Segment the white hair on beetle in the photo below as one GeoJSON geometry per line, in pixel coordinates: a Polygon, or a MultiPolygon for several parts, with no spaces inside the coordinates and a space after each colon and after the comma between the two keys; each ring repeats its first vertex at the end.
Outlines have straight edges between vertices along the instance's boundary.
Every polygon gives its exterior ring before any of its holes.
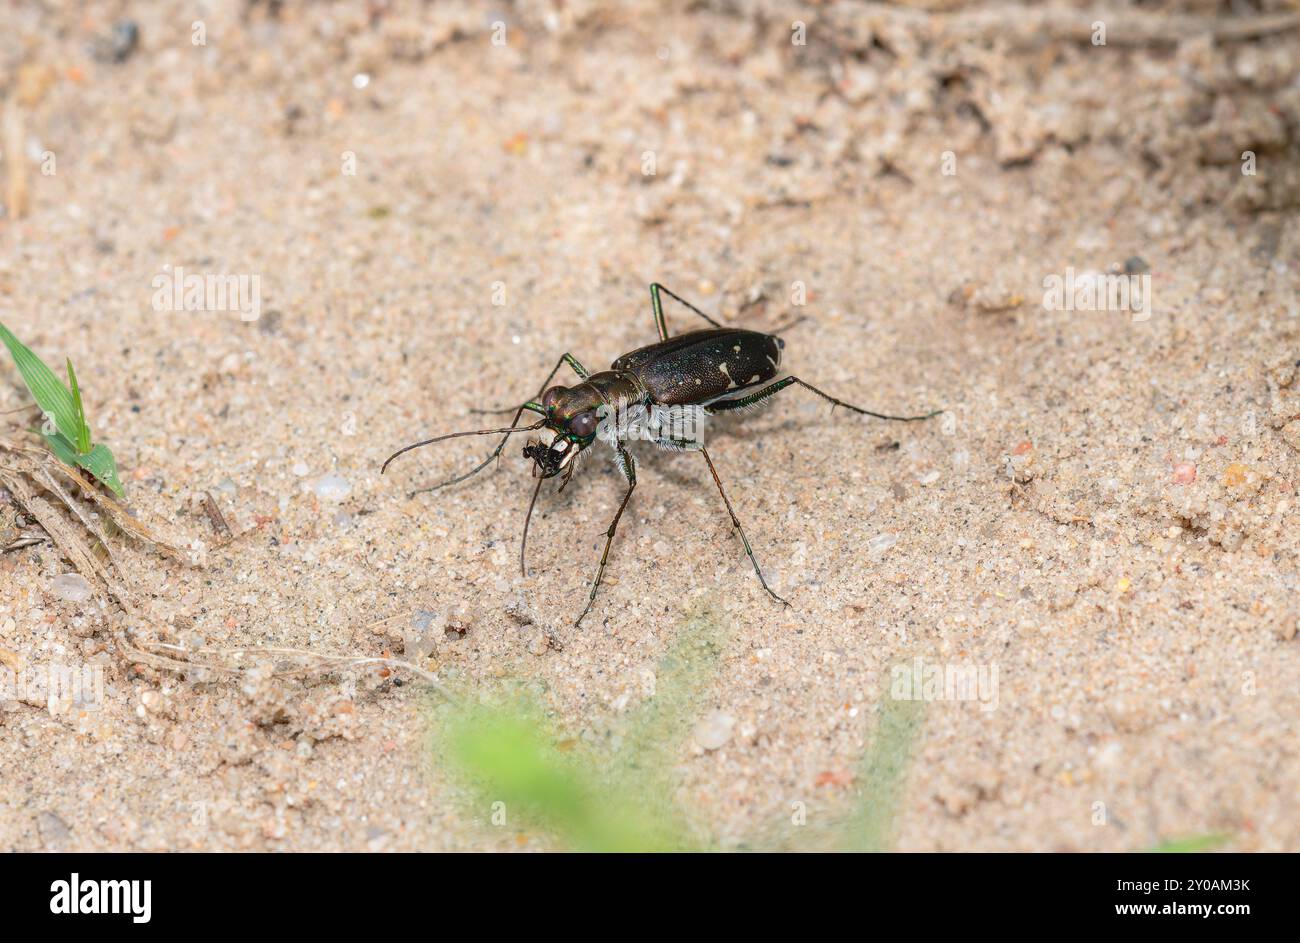
{"type": "Polygon", "coordinates": [[[597,427],[597,438],[615,450],[623,443],[645,441],[664,447],[674,447],[665,444],[665,440],[679,439],[690,445],[675,446],[683,449],[702,444],[704,426],[709,414],[703,406],[693,404],[683,405],[669,405],[633,403],[621,400],[610,410],[605,410],[597,427]]]}

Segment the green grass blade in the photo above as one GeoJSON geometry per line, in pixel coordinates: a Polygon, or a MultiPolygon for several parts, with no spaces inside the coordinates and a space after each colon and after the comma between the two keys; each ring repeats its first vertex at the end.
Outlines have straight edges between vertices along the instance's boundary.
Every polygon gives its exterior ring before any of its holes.
{"type": "Polygon", "coordinates": [[[38,432],[58,459],[71,466],[76,466],[78,462],[78,456],[75,446],[71,443],[60,433],[49,435],[38,432]]]}
{"type": "Polygon", "coordinates": [[[66,387],[40,358],[18,340],[4,324],[0,322],[0,339],[8,349],[36,403],[53,423],[52,432],[47,425],[39,433],[54,454],[63,462],[83,468],[120,497],[125,493],[119,477],[115,458],[110,450],[102,444],[92,446],[91,432],[86,419],[79,386],[71,360],[65,361],[70,388],[66,387]]]}
{"type": "Polygon", "coordinates": [[[8,349],[31,394],[41,409],[53,419],[57,431],[62,433],[74,444],[78,437],[77,409],[71,393],[37,355],[19,341],[4,325],[0,322],[0,338],[8,349]]]}
{"type": "Polygon", "coordinates": [[[84,454],[91,451],[91,436],[89,427],[86,421],[83,403],[72,362],[69,357],[66,361],[68,378],[76,414],[76,430],[75,441],[78,452],[84,454]]]}
{"type": "Polygon", "coordinates": [[[76,464],[88,471],[120,497],[124,495],[123,487],[119,478],[115,458],[110,450],[104,444],[97,444],[87,454],[76,455],[76,464]]]}

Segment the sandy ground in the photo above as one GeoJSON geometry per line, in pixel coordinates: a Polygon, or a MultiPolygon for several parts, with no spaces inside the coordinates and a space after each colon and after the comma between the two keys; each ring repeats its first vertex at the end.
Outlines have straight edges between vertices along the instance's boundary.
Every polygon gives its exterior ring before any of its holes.
{"type": "MultiPolygon", "coordinates": [[[[1237,850],[1300,849],[1300,642],[1296,641],[1300,455],[1300,37],[1283,2],[1217,21],[1218,3],[1115,6],[1112,13],[954,3],[932,5],[628,4],[205,3],[205,45],[195,45],[191,4],[90,2],[77,14],[8,4],[0,56],[10,161],[27,162],[25,212],[0,219],[0,318],[52,364],[75,360],[95,433],[116,451],[134,515],[203,552],[192,567],[120,537],[117,561],[145,611],[137,639],[216,649],[268,646],[405,658],[468,689],[520,678],[574,738],[616,737],[621,716],[652,694],[656,664],[694,606],[710,605],[727,629],[721,668],[700,705],[712,726],[679,750],[680,800],[729,848],[802,803],[819,810],[843,801],[897,663],[997,668],[997,703],[930,702],[896,822],[901,850],[1125,850],[1216,832],[1237,850]],[[434,495],[407,492],[477,462],[483,439],[416,453],[380,478],[382,459],[412,438],[480,425],[469,410],[530,396],[563,350],[596,368],[655,338],[646,286],[657,279],[729,323],[761,329],[807,314],[786,336],[786,367],[827,390],[880,412],[949,411],[927,424],[888,424],[847,414],[791,389],[767,409],[711,429],[710,450],[784,610],[761,593],[700,458],[640,449],[640,484],[617,538],[606,585],[582,629],[573,629],[622,481],[603,455],[589,460],[563,495],[542,494],[522,578],[517,543],[532,479],[514,443],[495,472],[434,495]],[[1044,278],[1123,267],[1150,274],[1150,315],[1044,306],[1044,278]],[[260,276],[260,312],[156,310],[152,280],[168,270],[260,276]],[[137,23],[138,47],[111,44],[113,22],[137,23]],[[1258,37],[1241,25],[1256,14],[1284,18],[1258,37]],[[226,538],[203,507],[209,491],[234,535],[226,538]],[[427,646],[409,627],[432,611],[427,646]],[[1107,45],[1089,42],[1096,18],[1108,24],[1107,45]]],[[[125,618],[102,594],[83,600],[58,580],[70,563],[46,541],[0,554],[0,647],[13,665],[97,664],[106,679],[101,703],[55,712],[36,697],[0,699],[0,849],[392,849],[549,848],[545,835],[490,827],[428,754],[438,698],[403,671],[300,677],[176,673],[123,659],[113,637],[125,618]]],[[[17,409],[28,396],[6,359],[0,367],[0,409],[17,409]]],[[[3,416],[16,437],[32,414],[3,416]]],[[[701,326],[674,306],[672,328],[701,326]]]]}

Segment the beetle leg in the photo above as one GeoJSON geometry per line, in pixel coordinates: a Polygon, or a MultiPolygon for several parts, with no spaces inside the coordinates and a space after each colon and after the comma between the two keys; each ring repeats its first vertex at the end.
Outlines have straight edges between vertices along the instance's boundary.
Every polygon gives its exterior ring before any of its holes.
{"type": "MultiPolygon", "coordinates": [[[[539,397],[546,391],[555,375],[563,364],[568,364],[580,379],[585,380],[590,375],[588,370],[570,353],[566,352],[562,356],[543,383],[537,395],[539,397]]],[[[509,413],[520,407],[513,406],[498,408],[471,408],[468,412],[478,414],[502,414],[509,413]]]]}
{"type": "Polygon", "coordinates": [[[619,522],[637,484],[635,460],[628,451],[619,445],[617,449],[620,469],[628,480],[628,488],[616,513],[606,533],[606,542],[585,608],[574,623],[576,629],[582,620],[590,610],[602,581],[614,536],[619,522]]]}
{"type": "Polygon", "coordinates": [[[764,577],[741,524],[736,515],[709,454],[705,448],[699,448],[700,452],[704,457],[731,519],[732,525],[739,536],[756,574],[764,590],[775,600],[782,603],[785,607],[791,606],[789,602],[774,592],[768,585],[764,577]]]}
{"type": "Polygon", "coordinates": [[[944,410],[936,410],[926,414],[910,416],[897,416],[878,413],[855,406],[833,397],[796,377],[790,376],[776,382],[754,393],[733,399],[711,402],[707,408],[710,412],[716,412],[740,409],[757,405],[792,384],[797,384],[831,403],[832,407],[841,406],[857,413],[884,420],[903,421],[918,421],[928,419],[940,414],[944,410]]]}
{"type": "Polygon", "coordinates": [[[650,289],[653,311],[657,330],[661,341],[667,340],[669,336],[660,296],[661,291],[701,317],[716,328],[724,327],[708,315],[670,290],[658,283],[652,283],[650,289]]]}

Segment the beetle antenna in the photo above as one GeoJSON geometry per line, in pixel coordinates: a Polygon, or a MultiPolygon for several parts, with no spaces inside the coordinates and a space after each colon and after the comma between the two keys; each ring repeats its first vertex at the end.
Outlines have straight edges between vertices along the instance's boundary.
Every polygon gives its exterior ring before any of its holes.
{"type": "Polygon", "coordinates": [[[394,453],[386,460],[381,468],[382,475],[390,463],[399,456],[411,450],[453,438],[480,435],[506,434],[506,436],[516,431],[534,431],[540,429],[545,423],[544,419],[533,425],[524,427],[513,426],[505,428],[460,432],[442,435],[405,446],[394,453]]]}

